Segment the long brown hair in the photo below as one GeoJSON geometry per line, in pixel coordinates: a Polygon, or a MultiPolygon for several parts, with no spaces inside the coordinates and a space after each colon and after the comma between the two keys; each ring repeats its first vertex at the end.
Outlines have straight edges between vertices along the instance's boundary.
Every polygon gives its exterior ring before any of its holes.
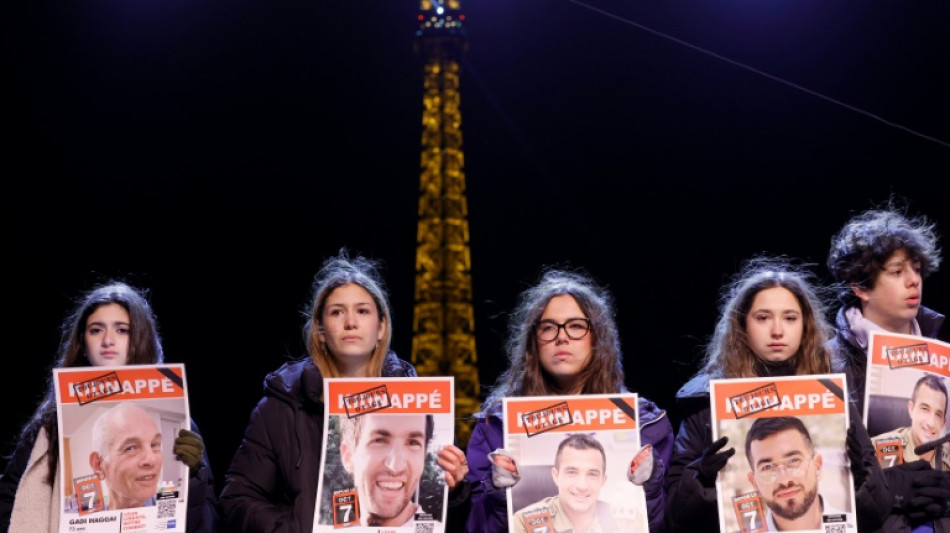
{"type": "Polygon", "coordinates": [[[591,323],[592,347],[590,360],[576,377],[576,381],[582,384],[580,394],[608,394],[620,392],[625,389],[619,336],[616,325],[613,296],[586,273],[548,267],[544,269],[538,283],[522,292],[517,306],[509,318],[506,350],[509,360],[509,367],[499,378],[496,385],[481,407],[485,412],[502,403],[502,398],[510,396],[531,396],[563,394],[571,391],[561,390],[552,377],[542,367],[538,353],[536,326],[551,299],[560,295],[571,295],[591,323]]]}
{"type": "Polygon", "coordinates": [[[818,285],[811,282],[812,274],[803,267],[795,265],[788,258],[760,256],[747,261],[739,272],[723,290],[720,308],[720,317],[711,339],[706,348],[706,356],[701,372],[712,378],[729,378],[758,377],[761,361],[749,345],[746,327],[746,319],[756,296],[762,291],[770,288],[783,287],[794,295],[802,310],[803,329],[801,346],[790,360],[796,375],[815,374],[832,372],[832,354],[826,345],[834,332],[826,320],[826,307],[818,285]]]}
{"type": "MultiPolygon", "coordinates": [[[[61,340],[58,359],[51,368],[91,366],[85,345],[86,323],[90,315],[103,305],[119,304],[128,312],[130,328],[127,364],[162,364],[164,359],[156,317],[145,296],[146,291],[120,281],[111,281],[95,287],[80,298],[73,310],[65,319],[61,326],[61,340]]],[[[24,436],[44,428],[50,441],[50,446],[47,452],[50,468],[47,481],[51,486],[54,482],[58,460],[58,430],[55,391],[51,372],[49,374],[46,396],[23,431],[24,436]]]]}

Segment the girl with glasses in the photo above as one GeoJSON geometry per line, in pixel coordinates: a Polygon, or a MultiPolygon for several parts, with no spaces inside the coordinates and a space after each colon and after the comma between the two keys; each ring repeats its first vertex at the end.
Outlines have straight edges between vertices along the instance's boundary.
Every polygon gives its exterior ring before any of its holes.
{"type": "MultiPolygon", "coordinates": [[[[550,268],[545,270],[539,282],[522,293],[518,305],[510,317],[506,348],[510,366],[500,377],[478,415],[467,449],[467,457],[471,470],[466,479],[471,485],[471,508],[466,531],[495,533],[508,531],[508,513],[505,489],[518,481],[517,467],[503,449],[502,399],[506,397],[593,394],[612,394],[626,392],[619,337],[616,326],[613,299],[609,292],[583,273],[550,268]]],[[[663,473],[672,453],[672,426],[664,411],[648,399],[639,396],[639,411],[641,444],[653,446],[652,470],[645,470],[636,476],[645,489],[651,531],[660,531],[664,502],[663,473]]]]}
{"type": "MultiPolygon", "coordinates": [[[[719,532],[719,522],[715,481],[718,473],[735,452],[733,448],[726,449],[727,437],[712,442],[709,379],[723,379],[832,373],[832,353],[827,345],[833,331],[825,319],[826,308],[810,273],[783,258],[758,257],[747,262],[723,291],[720,308],[720,317],[706,351],[704,363],[698,373],[679,389],[676,397],[684,417],[676,434],[673,457],[667,472],[666,527],[668,531],[719,532]]],[[[848,453],[856,490],[857,518],[860,531],[874,531],[881,527],[889,504],[889,495],[869,437],[857,412],[852,405],[848,435],[848,453]]]]}

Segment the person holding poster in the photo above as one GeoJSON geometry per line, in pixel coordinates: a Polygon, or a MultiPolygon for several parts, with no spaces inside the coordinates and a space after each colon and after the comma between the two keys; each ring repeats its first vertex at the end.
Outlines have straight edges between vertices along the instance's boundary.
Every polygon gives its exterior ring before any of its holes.
{"type": "MultiPolygon", "coordinates": [[[[471,510],[465,531],[476,533],[495,533],[508,531],[508,510],[505,489],[518,482],[517,466],[504,450],[504,422],[501,417],[504,397],[594,394],[613,394],[626,391],[619,337],[617,330],[612,295],[584,273],[546,267],[537,284],[521,293],[518,305],[510,317],[506,349],[510,364],[478,412],[466,454],[471,468],[467,481],[472,484],[471,510]]],[[[632,464],[628,472],[631,481],[642,485],[646,494],[650,528],[654,531],[661,531],[665,496],[663,485],[665,466],[672,453],[672,426],[664,411],[648,399],[638,397],[641,444],[651,451],[643,463],[632,464]]]]}
{"type": "MultiPolygon", "coordinates": [[[[391,351],[391,316],[389,300],[376,262],[361,256],[351,258],[344,248],[339,254],[326,260],[315,277],[305,328],[308,356],[285,364],[265,378],[263,397],[251,413],[243,440],[231,461],[220,497],[224,530],[246,533],[305,533],[313,530],[321,453],[325,444],[323,377],[417,377],[415,368],[391,351]]],[[[439,464],[445,471],[446,483],[451,489],[459,485],[468,469],[464,453],[452,444],[439,450],[439,464]]]]}
{"type": "MultiPolygon", "coordinates": [[[[825,318],[825,307],[809,272],[786,258],[762,256],[748,260],[723,291],[718,322],[706,350],[705,362],[699,372],[679,389],[676,396],[684,415],[675,439],[675,450],[666,479],[667,498],[666,523],[668,531],[713,532],[719,529],[716,481],[719,472],[735,452],[733,448],[725,449],[728,440],[725,436],[712,443],[710,396],[710,380],[819,374],[830,373],[832,363],[827,343],[832,331],[825,318]]],[[[857,518],[861,531],[874,531],[885,519],[878,510],[880,502],[889,499],[867,430],[855,412],[850,418],[851,424],[847,437],[849,458],[857,492],[857,518]]]]}
{"type": "MultiPolygon", "coordinates": [[[[835,370],[846,374],[858,411],[863,413],[868,362],[867,349],[870,330],[937,338],[946,316],[922,305],[924,279],[939,268],[941,260],[935,225],[922,216],[910,217],[892,207],[867,210],[851,218],[832,238],[827,263],[834,280],[840,284],[838,296],[842,304],[837,313],[835,323],[837,332],[831,344],[840,364],[835,370]]],[[[950,473],[935,474],[914,461],[884,469],[893,498],[893,516],[887,520],[890,528],[932,527],[933,520],[940,520],[945,530],[950,530],[950,520],[941,509],[941,497],[932,495],[933,490],[950,489],[950,473]]]]}
{"type": "Polygon", "coordinates": [[[892,208],[868,210],[851,218],[832,239],[826,266],[839,286],[838,297],[842,305],[837,312],[835,322],[837,332],[832,342],[832,348],[841,363],[840,371],[846,373],[854,400],[860,413],[864,413],[865,382],[867,371],[868,332],[874,330],[936,338],[945,319],[944,315],[922,305],[924,279],[939,269],[941,258],[935,227],[923,217],[911,218],[892,208]]]}
{"type": "MultiPolygon", "coordinates": [[[[93,288],[80,299],[76,307],[63,323],[61,348],[54,368],[162,364],[164,359],[156,318],[143,293],[123,282],[114,281],[93,288]]],[[[46,397],[22,432],[16,449],[0,479],[0,532],[21,533],[58,532],[61,512],[60,491],[59,445],[55,387],[51,376],[46,397]]],[[[217,529],[216,499],[213,478],[204,444],[195,422],[190,420],[192,431],[182,429],[175,441],[174,450],[177,457],[189,466],[188,506],[186,520],[187,533],[214,533],[217,529]]]]}

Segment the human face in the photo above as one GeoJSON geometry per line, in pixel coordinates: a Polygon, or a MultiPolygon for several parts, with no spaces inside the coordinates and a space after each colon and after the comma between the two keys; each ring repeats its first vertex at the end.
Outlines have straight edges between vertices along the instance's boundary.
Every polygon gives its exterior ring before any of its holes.
{"type": "Polygon", "coordinates": [[[816,502],[818,483],[821,477],[822,457],[809,449],[804,438],[800,432],[794,429],[787,429],[751,443],[750,450],[750,460],[754,470],[748,474],[749,481],[753,483],[763,500],[775,515],[788,520],[795,520],[805,515],[816,502]],[[777,471],[777,477],[773,480],[764,479],[762,472],[777,471]],[[797,472],[789,472],[797,468],[797,472]]]}
{"type": "Polygon", "coordinates": [[[419,484],[424,466],[426,450],[426,415],[380,414],[367,414],[362,417],[359,439],[352,451],[345,442],[341,446],[342,461],[346,470],[351,473],[358,490],[360,505],[373,525],[384,526],[402,525],[414,513],[415,507],[411,502],[419,484]]]}
{"type": "Polygon", "coordinates": [[[97,307],[87,318],[84,333],[84,341],[86,354],[92,366],[115,366],[127,364],[130,335],[130,321],[129,314],[123,306],[117,303],[109,303],[97,307]]]}
{"type": "Polygon", "coordinates": [[[912,261],[905,250],[901,249],[894,252],[885,262],[883,269],[877,274],[871,289],[865,290],[853,285],[852,290],[861,299],[863,317],[888,331],[898,333],[911,333],[911,325],[921,305],[923,282],[920,263],[912,261]]]}
{"type": "Polygon", "coordinates": [[[800,304],[794,294],[784,287],[774,287],[760,291],[755,297],[746,318],[746,329],[749,345],[758,357],[766,361],[779,362],[787,360],[796,354],[800,348],[803,334],[803,319],[800,304]]]}
{"type": "Polygon", "coordinates": [[[326,298],[321,318],[319,339],[326,344],[329,352],[335,359],[344,377],[362,377],[378,342],[383,339],[387,324],[381,320],[376,304],[370,293],[359,284],[351,283],[336,288],[326,298]]]}
{"type": "MultiPolygon", "coordinates": [[[[542,368],[550,374],[564,391],[573,391],[579,388],[579,384],[575,382],[575,378],[587,365],[591,356],[593,332],[590,332],[579,340],[571,339],[563,328],[559,328],[556,339],[545,341],[536,338],[539,352],[539,357],[542,368]]],[[[562,324],[573,318],[587,318],[572,295],[559,295],[552,298],[548,303],[538,321],[549,320],[562,324]]]]}
{"type": "Polygon", "coordinates": [[[561,451],[558,467],[551,468],[554,481],[558,488],[559,502],[568,514],[581,515],[595,512],[598,498],[606,477],[604,470],[604,460],[599,450],[593,449],[576,449],[566,445],[561,451]]]}
{"type": "Polygon", "coordinates": [[[947,398],[942,391],[936,390],[926,385],[922,385],[918,388],[916,399],[908,401],[908,409],[911,420],[911,431],[915,446],[934,440],[943,435],[943,431],[946,421],[946,406],[947,398]]]}
{"type": "Polygon", "coordinates": [[[111,498],[110,509],[120,509],[144,506],[147,500],[156,496],[162,463],[161,433],[151,416],[139,407],[125,409],[116,415],[106,429],[109,436],[107,442],[108,453],[99,463],[99,469],[109,486],[111,498]]]}

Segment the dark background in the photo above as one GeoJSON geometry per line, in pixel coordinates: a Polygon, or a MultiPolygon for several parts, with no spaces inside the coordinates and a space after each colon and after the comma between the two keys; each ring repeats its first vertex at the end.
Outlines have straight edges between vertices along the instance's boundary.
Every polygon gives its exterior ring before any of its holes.
{"type": "MultiPolygon", "coordinates": [[[[418,4],[409,0],[255,1],[162,0],[57,2],[38,0],[13,2],[8,18],[2,226],[7,287],[3,322],[11,339],[0,447],[7,454],[44,388],[64,317],[81,291],[113,276],[150,289],[169,362],[186,362],[193,416],[201,427],[220,483],[268,372],[304,352],[300,333],[312,279],[322,260],[344,246],[383,261],[394,308],[394,349],[410,356],[421,124],[421,59],[413,50],[418,4]]],[[[676,424],[675,391],[695,370],[701,348],[716,321],[718,290],[744,259],[759,253],[785,254],[811,262],[823,281],[829,238],[853,213],[895,198],[937,222],[946,248],[950,219],[946,206],[950,163],[949,8],[945,2],[742,1],[474,0],[463,2],[470,47],[462,62],[462,112],[478,354],[483,392],[504,367],[505,314],[544,264],[584,267],[616,294],[628,387],[667,408],[676,424]]],[[[950,277],[941,271],[927,281],[924,304],[948,312],[950,277]]]]}

